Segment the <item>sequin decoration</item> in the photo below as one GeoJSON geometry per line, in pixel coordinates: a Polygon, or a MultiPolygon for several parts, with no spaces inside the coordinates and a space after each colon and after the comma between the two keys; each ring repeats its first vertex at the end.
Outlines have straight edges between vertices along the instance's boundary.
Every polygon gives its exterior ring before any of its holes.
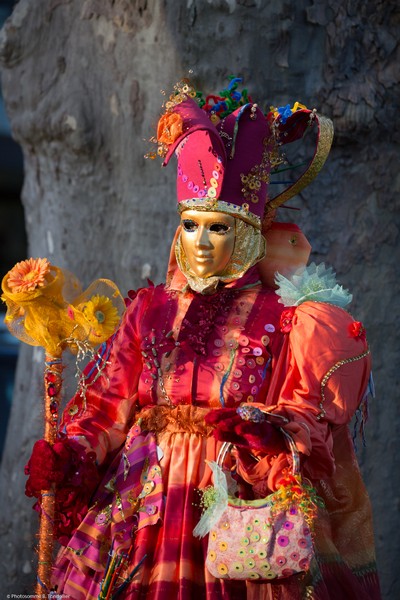
{"type": "Polygon", "coordinates": [[[95,519],[96,523],[99,525],[107,525],[111,520],[111,508],[112,508],[111,504],[110,504],[100,511],[97,515],[95,519]]]}
{"type": "Polygon", "coordinates": [[[218,574],[221,576],[223,576],[227,575],[228,571],[228,567],[224,563],[220,563],[217,568],[218,574]]]}
{"type": "Polygon", "coordinates": [[[238,573],[242,573],[244,568],[243,565],[243,563],[239,562],[235,562],[232,564],[232,568],[234,572],[238,573]]]}

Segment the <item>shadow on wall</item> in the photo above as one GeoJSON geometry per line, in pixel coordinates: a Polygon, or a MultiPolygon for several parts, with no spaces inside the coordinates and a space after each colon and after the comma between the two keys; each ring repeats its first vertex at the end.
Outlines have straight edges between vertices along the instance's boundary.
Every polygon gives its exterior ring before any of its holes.
{"type": "Polygon", "coordinates": [[[13,394],[14,379],[19,347],[19,341],[10,334],[4,322],[4,317],[1,312],[0,331],[0,413],[2,417],[0,421],[0,462],[1,462],[5,440],[8,420],[10,412],[13,394]]]}
{"type": "MultiPolygon", "coordinates": [[[[23,161],[21,149],[17,143],[12,139],[10,127],[7,117],[0,88],[0,230],[0,278],[19,261],[26,258],[27,248],[24,219],[24,214],[20,196],[23,178],[23,161]]],[[[10,334],[4,322],[4,312],[0,312],[0,462],[2,456],[13,394],[14,378],[19,346],[19,341],[10,334]]],[[[11,0],[6,1],[2,0],[0,4],[0,29],[11,12],[13,7],[16,2],[11,0]]],[[[6,309],[2,305],[0,309],[6,309]]]]}

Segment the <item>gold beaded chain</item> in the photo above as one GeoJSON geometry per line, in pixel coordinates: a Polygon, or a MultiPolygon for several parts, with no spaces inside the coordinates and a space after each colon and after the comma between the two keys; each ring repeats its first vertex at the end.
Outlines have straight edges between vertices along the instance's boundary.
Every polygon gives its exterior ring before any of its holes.
{"type": "Polygon", "coordinates": [[[326,416],[326,412],[324,408],[325,399],[325,388],[328,381],[333,374],[341,367],[346,364],[352,363],[362,359],[369,355],[370,351],[369,346],[366,351],[361,354],[351,358],[343,359],[334,364],[328,371],[323,378],[321,382],[321,393],[320,391],[321,398],[321,402],[319,403],[319,407],[321,412],[316,416],[317,420],[320,420],[326,416]]]}

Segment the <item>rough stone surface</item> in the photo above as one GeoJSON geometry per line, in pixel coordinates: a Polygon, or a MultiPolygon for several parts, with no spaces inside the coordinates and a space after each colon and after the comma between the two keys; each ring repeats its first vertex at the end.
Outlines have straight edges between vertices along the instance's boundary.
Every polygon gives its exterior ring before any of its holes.
{"type": "MultiPolygon", "coordinates": [[[[23,146],[25,169],[23,194],[30,256],[48,256],[52,262],[73,272],[86,284],[99,276],[113,278],[123,291],[145,284],[146,277],[162,282],[175,224],[173,168],[162,171],[159,163],[143,159],[159,114],[163,90],[171,90],[173,83],[194,68],[196,81],[204,91],[220,90],[229,74],[241,74],[255,99],[266,107],[298,100],[333,118],[337,134],[331,156],[319,179],[289,204],[302,211],[280,210],[279,218],[298,222],[313,244],[313,259],[335,266],[341,282],[355,293],[352,312],[366,324],[373,353],[377,396],[372,404],[366,450],[360,449],[359,458],[374,507],[378,560],[385,599],[400,597],[398,569],[399,551],[393,531],[399,512],[399,454],[395,448],[400,419],[396,394],[398,380],[399,216],[400,178],[398,169],[399,13],[395,0],[287,0],[277,3],[249,0],[43,0],[20,0],[0,34],[3,91],[15,139],[23,146]]],[[[21,350],[7,444],[2,466],[0,502],[4,508],[0,520],[1,551],[0,580],[4,593],[29,593],[32,589],[36,518],[24,494],[24,467],[34,440],[41,436],[42,354],[27,347],[21,350]]]]}

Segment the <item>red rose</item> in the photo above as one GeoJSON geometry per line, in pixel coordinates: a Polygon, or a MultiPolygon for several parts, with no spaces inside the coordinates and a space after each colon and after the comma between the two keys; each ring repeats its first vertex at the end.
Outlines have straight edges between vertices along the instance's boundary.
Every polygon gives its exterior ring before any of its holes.
{"type": "Polygon", "coordinates": [[[366,331],[362,323],[358,321],[354,321],[349,325],[348,330],[351,337],[358,338],[365,342],[366,339],[366,331]]]}
{"type": "Polygon", "coordinates": [[[295,314],[296,307],[293,306],[289,308],[284,310],[281,314],[280,321],[280,328],[283,333],[289,333],[292,328],[292,323],[294,312],[295,314]]]}

